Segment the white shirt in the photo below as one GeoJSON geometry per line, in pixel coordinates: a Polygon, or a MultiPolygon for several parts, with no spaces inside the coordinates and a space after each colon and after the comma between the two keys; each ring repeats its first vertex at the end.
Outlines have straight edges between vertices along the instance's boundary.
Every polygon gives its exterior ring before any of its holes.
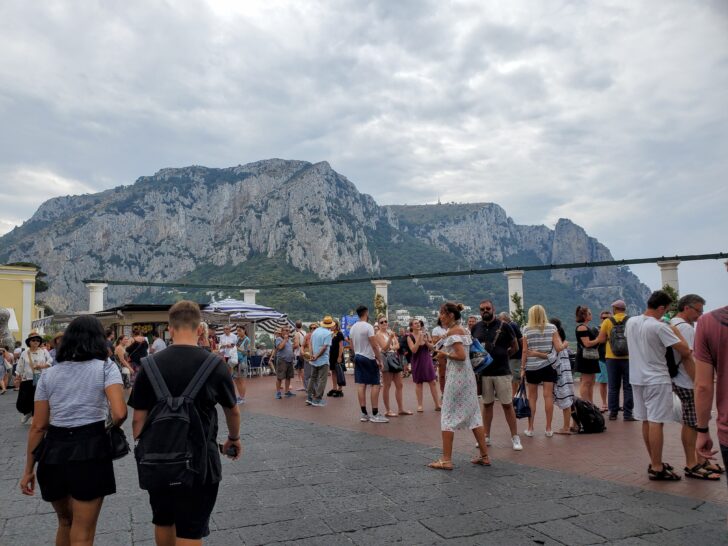
{"type": "Polygon", "coordinates": [[[372,360],[375,359],[374,351],[369,340],[370,336],[374,338],[375,334],[373,326],[367,322],[359,321],[350,328],[350,340],[354,349],[355,354],[361,355],[372,360]]]}
{"type": "MultiPolygon", "coordinates": [[[[694,389],[694,383],[687,373],[682,363],[682,358],[678,352],[673,349],[675,361],[679,365],[678,370],[678,375],[671,379],[676,386],[688,389],[694,389]]],[[[690,324],[683,319],[678,317],[674,317],[670,321],[672,325],[676,326],[686,341],[692,351],[694,345],[695,331],[694,326],[690,324]]]]}
{"type": "MultiPolygon", "coordinates": [[[[16,368],[16,375],[18,376],[24,381],[33,379],[34,372],[33,368],[39,365],[46,364],[50,366],[53,363],[49,353],[44,349],[40,348],[36,351],[32,353],[29,349],[22,352],[16,368]]],[[[39,369],[34,373],[43,373],[47,368],[39,369]]]]}
{"type": "Polygon", "coordinates": [[[158,353],[167,347],[166,343],[160,338],[158,338],[152,343],[151,348],[151,352],[156,354],[157,353],[158,353]]]}
{"type": "Polygon", "coordinates": [[[220,349],[220,352],[228,358],[228,362],[233,363],[237,363],[237,343],[238,339],[237,335],[232,333],[228,335],[223,334],[219,338],[219,343],[221,347],[225,345],[230,345],[233,347],[229,347],[220,349]]]}
{"type": "Polygon", "coordinates": [[[440,326],[436,326],[432,331],[432,337],[443,337],[447,334],[447,330],[444,328],[440,326]]]}
{"type": "Polygon", "coordinates": [[[629,366],[630,384],[635,385],[646,385],[671,384],[672,380],[669,374],[665,357],[666,349],[680,341],[671,329],[669,325],[654,318],[642,315],[629,318],[625,329],[629,350],[629,366]]]}

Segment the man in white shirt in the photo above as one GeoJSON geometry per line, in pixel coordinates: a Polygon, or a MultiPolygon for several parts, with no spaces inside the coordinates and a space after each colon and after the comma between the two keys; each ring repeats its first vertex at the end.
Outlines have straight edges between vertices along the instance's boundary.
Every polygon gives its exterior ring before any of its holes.
{"type": "Polygon", "coordinates": [[[648,476],[650,480],[674,481],[680,479],[670,465],[662,463],[663,437],[663,424],[673,421],[672,383],[667,365],[666,350],[669,346],[677,351],[685,363],[686,369],[694,368],[690,348],[677,329],[661,320],[673,300],[665,291],[654,291],[647,302],[647,309],[643,315],[630,318],[626,325],[625,332],[629,349],[630,362],[629,371],[634,401],[634,417],[643,422],[643,438],[651,462],[648,468],[648,476]]]}
{"type": "Polygon", "coordinates": [[[357,385],[357,392],[361,410],[360,422],[387,423],[388,419],[378,413],[378,401],[380,390],[380,374],[382,367],[380,349],[375,337],[375,333],[372,325],[368,323],[368,307],[361,305],[355,310],[360,320],[352,326],[349,335],[355,355],[354,361],[355,381],[357,385]],[[372,416],[368,416],[366,404],[366,390],[369,385],[371,389],[372,416]]]}
{"type": "MultiPolygon", "coordinates": [[[[219,338],[219,351],[228,365],[232,375],[238,363],[237,347],[238,337],[236,334],[231,333],[231,325],[225,325],[223,329],[223,334],[219,338]]],[[[243,399],[241,398],[240,393],[237,393],[236,398],[237,404],[241,404],[243,399]]]]}
{"type": "Polygon", "coordinates": [[[167,347],[166,344],[157,331],[155,330],[153,334],[153,341],[149,352],[153,354],[158,353],[167,347]]]}
{"type": "MultiPolygon", "coordinates": [[[[708,480],[720,480],[720,474],[711,471],[705,458],[698,455],[696,451],[697,432],[695,428],[697,424],[694,390],[695,369],[691,362],[684,362],[677,351],[673,350],[673,358],[678,367],[678,374],[672,378],[673,386],[673,391],[680,399],[682,407],[682,424],[681,439],[685,455],[686,465],[684,469],[685,475],[694,478],[708,480]]],[[[677,307],[678,311],[677,315],[671,319],[670,324],[677,328],[692,351],[694,346],[695,332],[695,323],[702,314],[705,300],[697,294],[688,294],[679,299],[677,307]]]]}

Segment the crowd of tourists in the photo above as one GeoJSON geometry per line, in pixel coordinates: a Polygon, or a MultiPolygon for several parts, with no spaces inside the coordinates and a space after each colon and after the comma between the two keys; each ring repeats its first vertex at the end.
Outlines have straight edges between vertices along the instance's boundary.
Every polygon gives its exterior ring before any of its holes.
{"type": "MultiPolygon", "coordinates": [[[[425,411],[424,384],[428,386],[433,410],[440,413],[442,455],[428,467],[452,471],[454,431],[472,430],[478,451],[471,463],[490,467],[489,449],[496,401],[501,406],[514,451],[524,450],[517,426],[518,418],[526,418],[525,437],[534,437],[539,422],[545,437],[604,431],[604,419],[641,423],[650,480],[676,481],[682,477],[662,456],[665,423],[680,421],[685,460],[682,476],[717,482],[725,470],[716,460],[708,425],[716,394],[718,437],[724,461],[728,461],[728,306],[703,315],[704,299],[694,293],[681,297],[671,313],[672,298],[664,290],[651,294],[644,314],[629,316],[623,299],[599,313],[601,323],[592,327],[593,312],[585,305],[575,308],[575,347],[571,347],[561,322],[539,305],[530,306],[523,328],[487,298],[479,304],[480,316],[463,316],[464,305],[448,301],[440,307],[437,326],[430,333],[419,319],[395,332],[384,315],[371,322],[367,306],[356,308],[358,319],[346,336],[331,315],[307,326],[283,327],[275,336],[269,365],[275,376],[275,399],[293,399],[301,391],[304,405],[326,407],[325,398],[343,398],[347,381],[347,350],[350,357],[362,423],[383,423],[415,414],[404,404],[405,377],[414,382],[418,413],[425,411]],[[553,425],[554,405],[563,413],[561,427],[553,425]],[[577,393],[574,386],[574,373],[581,375],[577,393]]],[[[179,302],[169,310],[169,346],[156,334],[151,342],[138,329],[116,338],[91,316],[79,317],[47,344],[36,332],[26,338],[26,351],[2,349],[2,393],[10,386],[12,373],[22,423],[30,423],[25,471],[19,486],[24,494],[34,495],[36,477],[43,497],[57,511],[59,544],[92,537],[103,498],[116,490],[111,460],[117,455],[112,434],[127,417],[125,398],[134,411],[132,426],[141,487],[148,489],[157,544],[174,544],[175,537],[195,542],[206,536],[221,477],[219,453],[236,460],[241,454],[239,405],[245,403],[245,384],[251,353],[251,340],[244,327],[226,326],[218,337],[201,320],[199,307],[191,302],[179,302]],[[222,405],[228,429],[226,444],[217,445],[217,404],[222,405]],[[195,425],[203,450],[196,456],[183,448],[195,425]],[[186,418],[186,429],[174,430],[175,416],[182,410],[195,414],[186,418]]]]}

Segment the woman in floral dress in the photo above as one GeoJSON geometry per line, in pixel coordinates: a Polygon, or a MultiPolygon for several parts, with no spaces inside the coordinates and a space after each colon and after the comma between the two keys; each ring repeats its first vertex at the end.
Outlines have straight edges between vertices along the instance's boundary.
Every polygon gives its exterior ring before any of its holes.
{"type": "Polygon", "coordinates": [[[469,349],[472,342],[470,334],[461,326],[460,321],[463,304],[447,302],[441,306],[439,316],[442,326],[447,330],[447,334],[437,346],[436,356],[441,362],[446,360],[446,379],[442,402],[441,424],[443,447],[443,454],[441,458],[429,464],[429,468],[448,470],[453,468],[452,457],[454,430],[467,429],[472,430],[480,450],[480,455],[470,461],[474,464],[490,466],[481,413],[478,400],[476,379],[469,358],[469,349]]]}

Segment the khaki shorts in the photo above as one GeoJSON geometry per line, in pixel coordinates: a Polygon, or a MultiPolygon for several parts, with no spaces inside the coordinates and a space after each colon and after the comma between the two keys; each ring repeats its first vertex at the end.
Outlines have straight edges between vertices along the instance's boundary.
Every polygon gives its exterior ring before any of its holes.
{"type": "Polygon", "coordinates": [[[278,380],[293,379],[294,375],[294,368],[293,361],[287,361],[276,357],[275,367],[276,371],[276,376],[278,380]]]}
{"type": "Polygon", "coordinates": [[[502,405],[507,405],[512,403],[512,382],[510,374],[502,376],[484,376],[481,378],[482,382],[482,398],[483,404],[490,404],[494,403],[496,396],[502,405]]]}

